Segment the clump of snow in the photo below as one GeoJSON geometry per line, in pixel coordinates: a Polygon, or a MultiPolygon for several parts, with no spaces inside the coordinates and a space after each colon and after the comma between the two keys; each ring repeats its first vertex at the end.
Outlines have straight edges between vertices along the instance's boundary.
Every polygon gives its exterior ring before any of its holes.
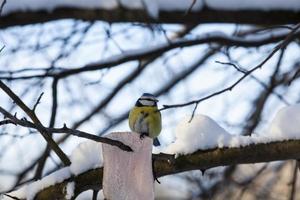
{"type": "Polygon", "coordinates": [[[71,182],[67,184],[66,189],[66,197],[65,195],[66,199],[71,199],[72,198],[74,194],[75,184],[74,182],[71,182]]]}
{"type": "Polygon", "coordinates": [[[249,136],[234,135],[230,134],[209,117],[204,115],[195,115],[192,121],[189,123],[190,116],[182,119],[176,128],[176,140],[164,149],[155,149],[155,154],[159,151],[170,154],[189,154],[197,151],[198,150],[204,150],[218,148],[228,147],[230,148],[248,146],[246,145],[261,143],[266,143],[294,139],[300,139],[300,104],[290,106],[283,108],[278,112],[267,130],[262,134],[253,134],[249,136]]]}
{"type": "Polygon", "coordinates": [[[171,144],[166,148],[165,153],[171,153],[171,154],[175,153],[188,154],[196,151],[200,149],[207,149],[217,147],[224,147],[224,142],[228,141],[232,136],[209,117],[204,115],[195,115],[192,121],[189,123],[190,117],[184,118],[178,125],[176,129],[176,138],[175,142],[171,144]]]}
{"type": "Polygon", "coordinates": [[[274,137],[279,139],[281,138],[298,139],[300,135],[300,104],[296,104],[291,106],[285,107],[279,110],[275,117],[272,121],[270,125],[269,129],[265,136],[267,136],[274,137]]]}
{"type": "Polygon", "coordinates": [[[77,175],[90,169],[94,169],[103,166],[102,147],[101,143],[96,142],[92,141],[87,141],[78,145],[72,153],[70,157],[72,163],[70,167],[70,170],[72,174],[77,175]]]}

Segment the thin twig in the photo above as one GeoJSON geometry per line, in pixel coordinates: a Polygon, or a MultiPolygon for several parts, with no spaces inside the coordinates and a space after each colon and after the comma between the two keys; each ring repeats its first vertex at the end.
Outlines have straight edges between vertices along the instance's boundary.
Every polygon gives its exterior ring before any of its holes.
{"type": "MultiPolygon", "coordinates": [[[[58,96],[57,95],[58,79],[54,78],[52,84],[52,109],[50,118],[49,127],[52,128],[54,127],[57,110],[57,100],[58,96]]],[[[37,180],[41,178],[42,177],[42,173],[47,159],[50,153],[51,148],[49,144],[48,143],[45,150],[46,154],[45,152],[42,157],[39,159],[35,173],[34,179],[37,180]]],[[[52,133],[50,135],[52,138],[52,133]]]]}
{"type": "Polygon", "coordinates": [[[293,40],[295,36],[294,34],[300,27],[300,23],[293,28],[293,29],[280,44],[278,44],[268,56],[260,63],[258,65],[254,67],[250,70],[244,73],[244,75],[231,85],[230,86],[216,92],[204,97],[197,100],[194,100],[186,103],[169,105],[163,105],[163,108],[160,109],[160,111],[166,110],[168,109],[182,107],[189,106],[194,104],[198,104],[201,102],[206,100],[223,93],[229,91],[230,91],[233,89],[243,80],[249,75],[255,71],[261,68],[277,51],[284,48],[293,40]]]}
{"type": "MultiPolygon", "coordinates": [[[[49,133],[65,133],[79,137],[80,137],[92,140],[98,142],[104,143],[119,147],[121,149],[125,151],[132,151],[132,149],[128,146],[119,141],[113,140],[105,137],[101,137],[82,131],[74,129],[71,129],[66,126],[66,124],[61,128],[50,128],[42,127],[49,133]]],[[[37,125],[29,121],[19,119],[11,114],[0,106],[0,111],[5,117],[10,119],[14,123],[19,125],[25,127],[36,129],[38,130],[39,128],[37,125]]]]}
{"type": "Polygon", "coordinates": [[[42,97],[44,93],[43,91],[39,96],[36,102],[33,107],[32,111],[35,112],[36,109],[38,104],[39,104],[42,97]]]}
{"type": "Polygon", "coordinates": [[[193,0],[192,3],[188,9],[185,13],[184,16],[188,15],[191,11],[197,1],[198,0],[193,0]]]}
{"type": "MultiPolygon", "coordinates": [[[[239,72],[243,73],[244,74],[248,72],[248,71],[243,68],[242,68],[231,62],[227,62],[215,61],[217,63],[225,65],[229,65],[233,67],[239,72]]],[[[267,85],[262,81],[253,75],[251,73],[249,76],[261,85],[264,89],[269,90],[270,88],[268,87],[271,87],[267,85]]],[[[279,99],[287,105],[291,105],[290,104],[286,98],[282,95],[275,91],[272,91],[273,94],[279,99]]],[[[274,74],[276,74],[280,65],[281,60],[282,60],[281,58],[283,54],[282,52],[281,54],[279,59],[279,63],[275,66],[277,66],[275,70],[274,74]]],[[[272,82],[276,81],[272,79],[271,82],[272,82]]],[[[271,83],[272,85],[275,83],[271,83]]],[[[281,51],[283,52],[285,51],[281,51]]],[[[272,77],[274,77],[273,75],[272,77]]]]}
{"type": "Polygon", "coordinates": [[[31,119],[35,125],[37,129],[41,134],[54,151],[62,161],[66,167],[67,166],[71,164],[71,163],[69,159],[66,154],[62,151],[58,145],[49,134],[46,129],[42,124],[34,112],[34,111],[29,108],[13,91],[0,80],[0,88],[17,104],[31,119]]]}
{"type": "MultiPolygon", "coordinates": [[[[63,78],[80,73],[112,68],[117,66],[123,63],[135,60],[139,60],[159,55],[173,49],[178,48],[204,44],[218,44],[222,46],[233,47],[231,46],[250,47],[256,47],[273,43],[280,41],[287,37],[286,33],[267,37],[256,38],[252,40],[248,39],[244,39],[239,37],[232,37],[222,34],[214,34],[201,37],[194,39],[182,39],[176,40],[171,43],[167,43],[162,45],[158,45],[145,51],[146,50],[140,50],[128,51],[122,54],[113,56],[102,61],[97,62],[88,64],[82,67],[75,68],[56,71],[54,72],[49,71],[42,73],[32,75],[16,76],[1,76],[0,79],[4,80],[20,80],[42,78],[50,77],[63,78]]],[[[295,35],[299,36],[300,32],[295,33],[295,35]]]]}
{"type": "Polygon", "coordinates": [[[14,196],[7,194],[3,194],[3,195],[11,198],[11,199],[18,200],[22,200],[14,196]]]}
{"type": "Polygon", "coordinates": [[[2,51],[5,47],[5,45],[3,45],[0,50],[1,53],[2,51]]]}
{"type": "Polygon", "coordinates": [[[244,74],[246,74],[248,71],[240,67],[239,67],[235,64],[231,62],[225,62],[219,61],[215,61],[216,63],[224,65],[229,65],[233,67],[238,71],[244,74]]]}
{"type": "Polygon", "coordinates": [[[1,16],[5,3],[6,5],[6,0],[3,0],[2,4],[0,6],[0,16],[1,16]]]}
{"type": "Polygon", "coordinates": [[[297,179],[298,167],[298,163],[296,160],[295,165],[293,168],[292,178],[291,183],[290,182],[291,188],[289,198],[289,200],[293,200],[297,198],[295,198],[296,193],[297,189],[296,191],[297,179]]]}

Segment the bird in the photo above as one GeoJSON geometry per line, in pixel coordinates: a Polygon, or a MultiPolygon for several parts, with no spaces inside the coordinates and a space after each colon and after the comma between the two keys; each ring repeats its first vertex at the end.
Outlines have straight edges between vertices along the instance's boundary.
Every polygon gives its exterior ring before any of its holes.
{"type": "Polygon", "coordinates": [[[135,105],[131,110],[129,114],[129,126],[131,130],[131,131],[136,132],[140,134],[140,138],[142,139],[146,136],[147,136],[153,139],[153,145],[155,146],[159,146],[160,144],[159,139],[158,141],[157,137],[160,133],[162,128],[161,115],[160,111],[158,109],[157,104],[158,100],[157,99],[153,94],[147,93],[143,93],[137,100],[135,105]]]}

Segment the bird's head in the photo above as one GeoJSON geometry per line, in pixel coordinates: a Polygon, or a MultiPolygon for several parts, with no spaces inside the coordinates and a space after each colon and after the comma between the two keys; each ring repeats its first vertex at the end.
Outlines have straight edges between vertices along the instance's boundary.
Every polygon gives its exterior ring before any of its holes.
{"type": "Polygon", "coordinates": [[[141,106],[157,106],[158,99],[153,95],[149,93],[145,93],[137,100],[136,105],[136,106],[140,107],[141,106]]]}

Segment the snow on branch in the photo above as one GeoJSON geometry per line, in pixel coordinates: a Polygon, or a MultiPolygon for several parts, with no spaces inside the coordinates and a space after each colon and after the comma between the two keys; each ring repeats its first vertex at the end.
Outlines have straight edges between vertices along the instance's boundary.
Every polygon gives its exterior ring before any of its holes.
{"type": "MultiPolygon", "coordinates": [[[[207,150],[199,150],[194,153],[185,155],[181,155],[176,158],[169,161],[165,159],[157,159],[164,156],[156,155],[155,170],[158,177],[193,170],[206,170],[214,167],[241,164],[267,162],[291,159],[300,159],[300,154],[299,150],[300,146],[300,140],[290,140],[286,141],[253,144],[243,147],[226,148],[226,147],[207,150]]],[[[60,181],[48,187],[43,188],[39,191],[35,191],[37,195],[35,199],[65,199],[66,193],[66,188],[69,183],[74,183],[74,189],[73,194],[76,196],[82,192],[91,189],[98,189],[102,187],[103,168],[96,168],[84,172],[75,176],[66,176],[64,181],[60,181]]],[[[11,196],[20,195],[20,199],[25,199],[26,192],[23,188],[22,190],[10,193],[11,196]]],[[[64,168],[62,169],[67,171],[64,173],[70,173],[64,168]]],[[[26,187],[31,187],[30,185],[26,187]]]]}
{"type": "MultiPolygon", "coordinates": [[[[230,134],[209,117],[204,115],[196,115],[190,123],[188,117],[180,121],[176,131],[176,140],[161,150],[161,153],[153,155],[155,172],[158,177],[193,170],[200,170],[203,172],[208,169],[215,167],[242,164],[267,162],[291,159],[300,159],[300,136],[299,132],[300,114],[300,105],[293,105],[280,110],[275,117],[266,131],[259,135],[253,134],[250,136],[242,136],[230,134]],[[174,158],[172,154],[176,155],[174,158]]],[[[75,197],[84,191],[91,189],[102,189],[102,183],[103,171],[102,164],[101,149],[98,143],[84,143],[74,150],[71,157],[72,163],[71,167],[66,167],[51,174],[39,181],[24,186],[18,190],[7,194],[21,199],[31,199],[35,197],[37,199],[65,199],[71,195],[75,197]]]]}

